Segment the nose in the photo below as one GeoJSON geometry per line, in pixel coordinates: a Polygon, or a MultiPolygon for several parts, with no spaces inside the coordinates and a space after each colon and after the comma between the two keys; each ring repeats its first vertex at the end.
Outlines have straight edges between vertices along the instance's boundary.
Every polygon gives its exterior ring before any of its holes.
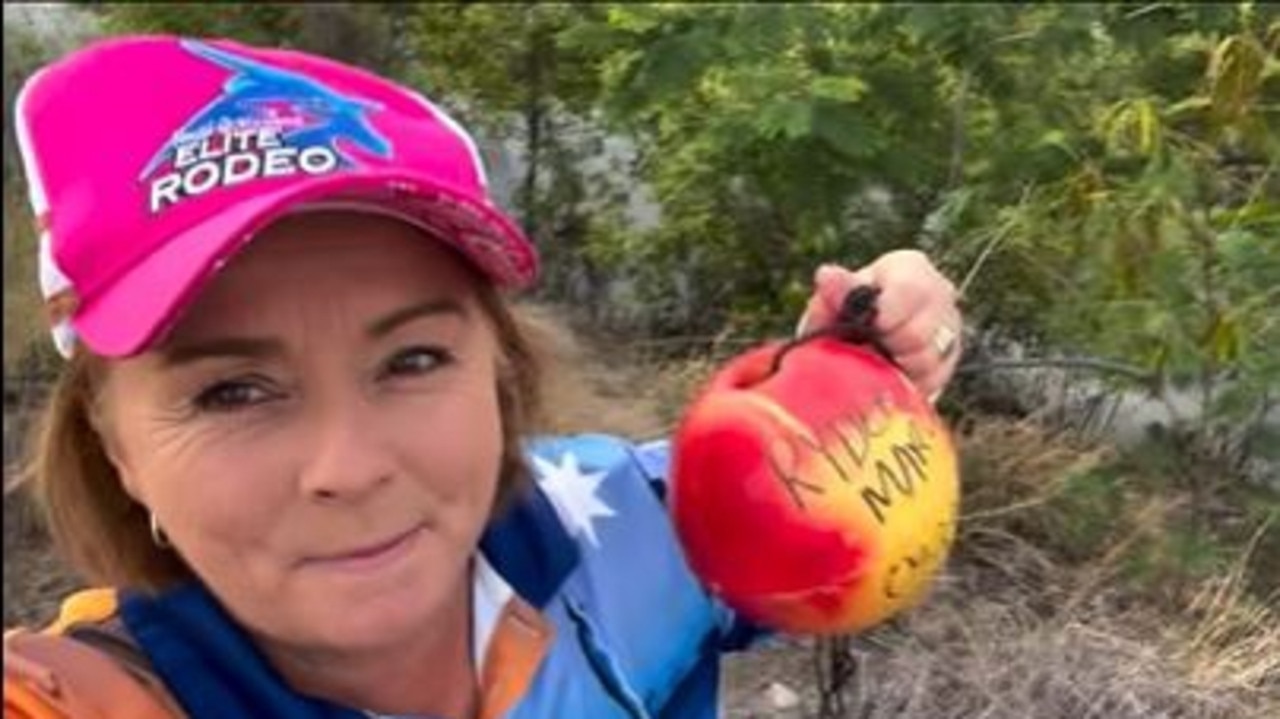
{"type": "Polygon", "coordinates": [[[375,410],[363,398],[347,397],[317,412],[310,446],[301,448],[305,458],[301,474],[301,490],[310,498],[330,502],[355,502],[373,492],[392,478],[396,469],[393,454],[378,430],[379,424],[375,410]]]}

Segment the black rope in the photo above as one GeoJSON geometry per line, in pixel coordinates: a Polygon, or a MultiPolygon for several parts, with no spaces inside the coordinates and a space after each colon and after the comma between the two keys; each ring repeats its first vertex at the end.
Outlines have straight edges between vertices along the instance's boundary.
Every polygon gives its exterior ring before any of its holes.
{"type": "Polygon", "coordinates": [[[821,337],[834,337],[853,344],[871,346],[886,359],[896,365],[892,355],[882,343],[881,334],[874,326],[878,313],[877,301],[881,291],[877,286],[860,286],[854,288],[845,296],[835,322],[828,326],[808,331],[784,343],[775,355],[769,371],[769,377],[778,371],[785,356],[795,348],[821,337]]]}
{"type": "Polygon", "coordinates": [[[846,697],[849,684],[856,674],[857,668],[852,651],[852,637],[847,634],[818,638],[813,649],[816,668],[818,697],[819,701],[818,712],[819,719],[843,719],[847,713],[846,697]]]}

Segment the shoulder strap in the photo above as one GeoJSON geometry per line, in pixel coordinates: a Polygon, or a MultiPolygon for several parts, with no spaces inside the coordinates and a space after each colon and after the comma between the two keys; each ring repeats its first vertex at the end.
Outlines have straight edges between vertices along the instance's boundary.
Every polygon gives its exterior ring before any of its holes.
{"type": "Polygon", "coordinates": [[[68,628],[67,634],[47,634],[18,629],[7,632],[4,637],[4,686],[5,718],[60,719],[181,719],[185,716],[167,693],[142,654],[132,642],[110,627],[86,624],[68,628]]]}

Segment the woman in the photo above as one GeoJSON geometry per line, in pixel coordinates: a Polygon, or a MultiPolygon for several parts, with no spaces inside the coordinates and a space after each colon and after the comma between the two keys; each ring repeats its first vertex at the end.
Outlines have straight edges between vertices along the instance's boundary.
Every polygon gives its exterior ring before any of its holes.
{"type": "MultiPolygon", "coordinates": [[[[689,717],[714,715],[718,652],[745,644],[756,631],[709,597],[686,568],[662,504],[667,444],[634,445],[605,435],[530,439],[540,402],[538,354],[507,296],[534,281],[534,247],[490,201],[476,147],[465,131],[424,98],[374,75],[314,56],[234,44],[148,37],[112,39],[81,50],[33,76],[17,103],[19,136],[41,235],[41,278],[59,348],[69,359],[39,437],[33,479],[58,544],[92,582],[117,589],[77,594],[48,633],[20,632],[6,639],[6,716],[65,716],[96,702],[116,717],[127,700],[135,716],[258,717],[689,717]],[[106,682],[105,656],[136,683],[106,682]]],[[[917,252],[888,254],[857,273],[832,265],[820,268],[802,326],[827,326],[852,286],[878,285],[883,343],[927,396],[941,392],[955,366],[960,320],[953,287],[917,252]]]]}

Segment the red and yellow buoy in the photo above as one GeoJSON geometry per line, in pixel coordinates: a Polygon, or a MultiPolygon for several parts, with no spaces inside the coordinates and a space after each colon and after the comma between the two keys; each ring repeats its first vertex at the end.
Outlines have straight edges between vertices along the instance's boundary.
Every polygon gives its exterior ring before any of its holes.
{"type": "Polygon", "coordinates": [[[930,404],[895,366],[872,350],[830,337],[819,337],[791,348],[775,373],[772,368],[779,345],[764,346],[735,358],[716,374],[686,412],[674,436],[671,512],[689,564],[702,581],[731,607],[753,620],[781,631],[815,634],[854,633],[877,624],[920,601],[944,562],[955,535],[959,493],[957,457],[949,432],[930,404]]]}

